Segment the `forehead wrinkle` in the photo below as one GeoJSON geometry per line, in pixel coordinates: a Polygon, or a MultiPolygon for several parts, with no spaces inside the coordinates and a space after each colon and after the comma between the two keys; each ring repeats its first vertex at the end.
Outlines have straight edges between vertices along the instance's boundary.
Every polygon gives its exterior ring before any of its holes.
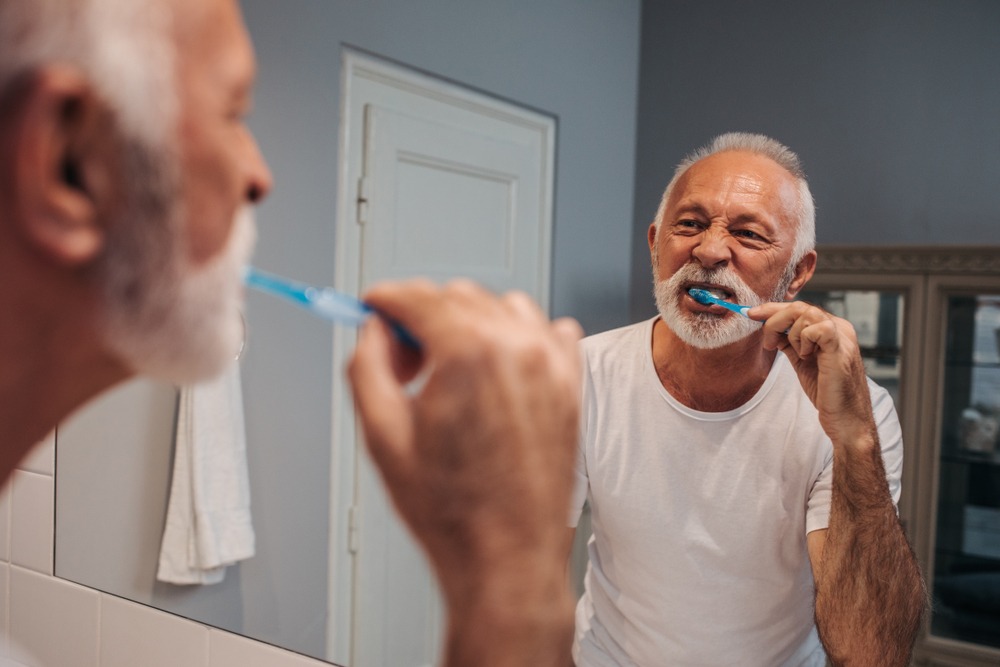
{"type": "Polygon", "coordinates": [[[797,220],[795,210],[798,194],[793,182],[793,177],[783,169],[778,173],[762,173],[751,164],[731,167],[722,173],[700,170],[697,162],[688,173],[691,177],[681,190],[681,205],[688,205],[692,198],[702,199],[721,212],[723,216],[732,221],[740,219],[794,228],[797,220]]]}
{"type": "Polygon", "coordinates": [[[681,201],[674,212],[678,215],[689,214],[693,214],[700,215],[704,217],[708,217],[708,211],[699,203],[695,201],[681,201]]]}

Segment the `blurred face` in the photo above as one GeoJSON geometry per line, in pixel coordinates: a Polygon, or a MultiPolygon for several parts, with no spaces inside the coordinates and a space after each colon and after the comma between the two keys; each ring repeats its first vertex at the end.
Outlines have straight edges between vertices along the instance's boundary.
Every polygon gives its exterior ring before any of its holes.
{"type": "Polygon", "coordinates": [[[108,300],[107,325],[109,346],[137,371],[179,383],[191,382],[217,373],[234,358],[242,343],[242,269],[249,260],[256,234],[248,206],[262,198],[270,188],[270,176],[244,120],[250,108],[254,69],[252,50],[234,0],[178,0],[173,40],[176,44],[178,112],[175,146],[151,146],[136,138],[126,138],[126,200],[104,261],[108,300]]]}
{"type": "Polygon", "coordinates": [[[271,187],[270,177],[254,138],[245,124],[245,118],[251,109],[255,67],[253,51],[235,0],[180,0],[189,10],[180,15],[177,29],[180,100],[179,138],[183,203],[186,212],[187,252],[195,266],[208,261],[226,244],[234,217],[241,206],[260,200],[271,187]]]}
{"type": "Polygon", "coordinates": [[[658,233],[650,227],[650,242],[657,306],[663,320],[684,342],[699,348],[718,348],[738,341],[758,330],[760,325],[718,306],[703,306],[686,293],[692,287],[703,288],[724,299],[750,306],[792,297],[795,268],[791,263],[798,224],[795,215],[798,194],[793,176],[769,159],[749,153],[731,151],[713,155],[694,164],[678,182],[667,203],[658,233]]]}

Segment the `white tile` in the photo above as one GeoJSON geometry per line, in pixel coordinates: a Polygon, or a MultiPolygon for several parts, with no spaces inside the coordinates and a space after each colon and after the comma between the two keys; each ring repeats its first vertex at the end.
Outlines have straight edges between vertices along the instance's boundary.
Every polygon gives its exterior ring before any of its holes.
{"type": "Polygon", "coordinates": [[[34,447],[19,465],[20,469],[40,474],[52,476],[55,470],[55,430],[34,447]]]}
{"type": "Polygon", "coordinates": [[[9,608],[9,566],[5,564],[0,564],[0,656],[8,656],[9,618],[8,612],[9,608]]]}
{"type": "Polygon", "coordinates": [[[76,667],[98,667],[98,632],[100,612],[100,593],[61,579],[46,576],[15,566],[10,566],[10,601],[9,622],[11,642],[36,660],[38,665],[72,665],[76,667]]]}
{"type": "Polygon", "coordinates": [[[10,504],[12,480],[0,487],[0,561],[9,563],[10,557],[10,504]]]}
{"type": "Polygon", "coordinates": [[[208,667],[208,628],[200,624],[139,604],[103,593],[100,639],[101,646],[100,667],[208,667]]]}
{"type": "Polygon", "coordinates": [[[10,546],[11,564],[19,565],[45,574],[53,574],[54,508],[54,477],[24,471],[15,471],[12,486],[10,532],[10,546]]]}
{"type": "Polygon", "coordinates": [[[235,634],[215,629],[210,629],[210,667],[250,667],[255,666],[280,667],[330,667],[329,663],[320,661],[235,634]]]}

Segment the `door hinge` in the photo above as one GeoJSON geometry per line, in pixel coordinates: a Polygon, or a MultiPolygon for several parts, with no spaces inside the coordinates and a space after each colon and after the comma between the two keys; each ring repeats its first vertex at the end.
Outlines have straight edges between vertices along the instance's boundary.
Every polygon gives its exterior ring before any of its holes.
{"type": "Polygon", "coordinates": [[[355,505],[351,505],[348,510],[348,549],[349,553],[354,554],[358,553],[359,548],[360,515],[359,508],[355,505]]]}
{"type": "Polygon", "coordinates": [[[362,177],[358,179],[357,199],[356,197],[357,209],[357,224],[362,225],[367,224],[369,205],[368,178],[362,177]]]}

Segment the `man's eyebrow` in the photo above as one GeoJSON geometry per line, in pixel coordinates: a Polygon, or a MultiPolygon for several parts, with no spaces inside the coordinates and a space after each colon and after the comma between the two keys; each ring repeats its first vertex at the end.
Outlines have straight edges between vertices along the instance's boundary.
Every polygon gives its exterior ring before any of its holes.
{"type": "Polygon", "coordinates": [[[741,213],[733,219],[733,223],[747,223],[754,222],[762,224],[767,224],[768,220],[754,213],[741,213]]]}
{"type": "Polygon", "coordinates": [[[675,215],[690,214],[695,214],[700,215],[703,217],[707,217],[707,213],[702,205],[697,203],[691,203],[683,204],[678,207],[675,212],[675,215]]]}
{"type": "MultiPolygon", "coordinates": [[[[731,219],[731,224],[739,224],[756,223],[771,228],[775,223],[771,216],[754,212],[742,212],[731,219]]],[[[706,218],[710,217],[704,207],[700,204],[696,202],[682,203],[674,212],[674,218],[685,215],[696,215],[706,218]]]]}
{"type": "Polygon", "coordinates": [[[772,231],[780,225],[780,217],[765,209],[755,212],[745,212],[738,215],[733,219],[733,224],[740,224],[755,223],[772,231]]]}

